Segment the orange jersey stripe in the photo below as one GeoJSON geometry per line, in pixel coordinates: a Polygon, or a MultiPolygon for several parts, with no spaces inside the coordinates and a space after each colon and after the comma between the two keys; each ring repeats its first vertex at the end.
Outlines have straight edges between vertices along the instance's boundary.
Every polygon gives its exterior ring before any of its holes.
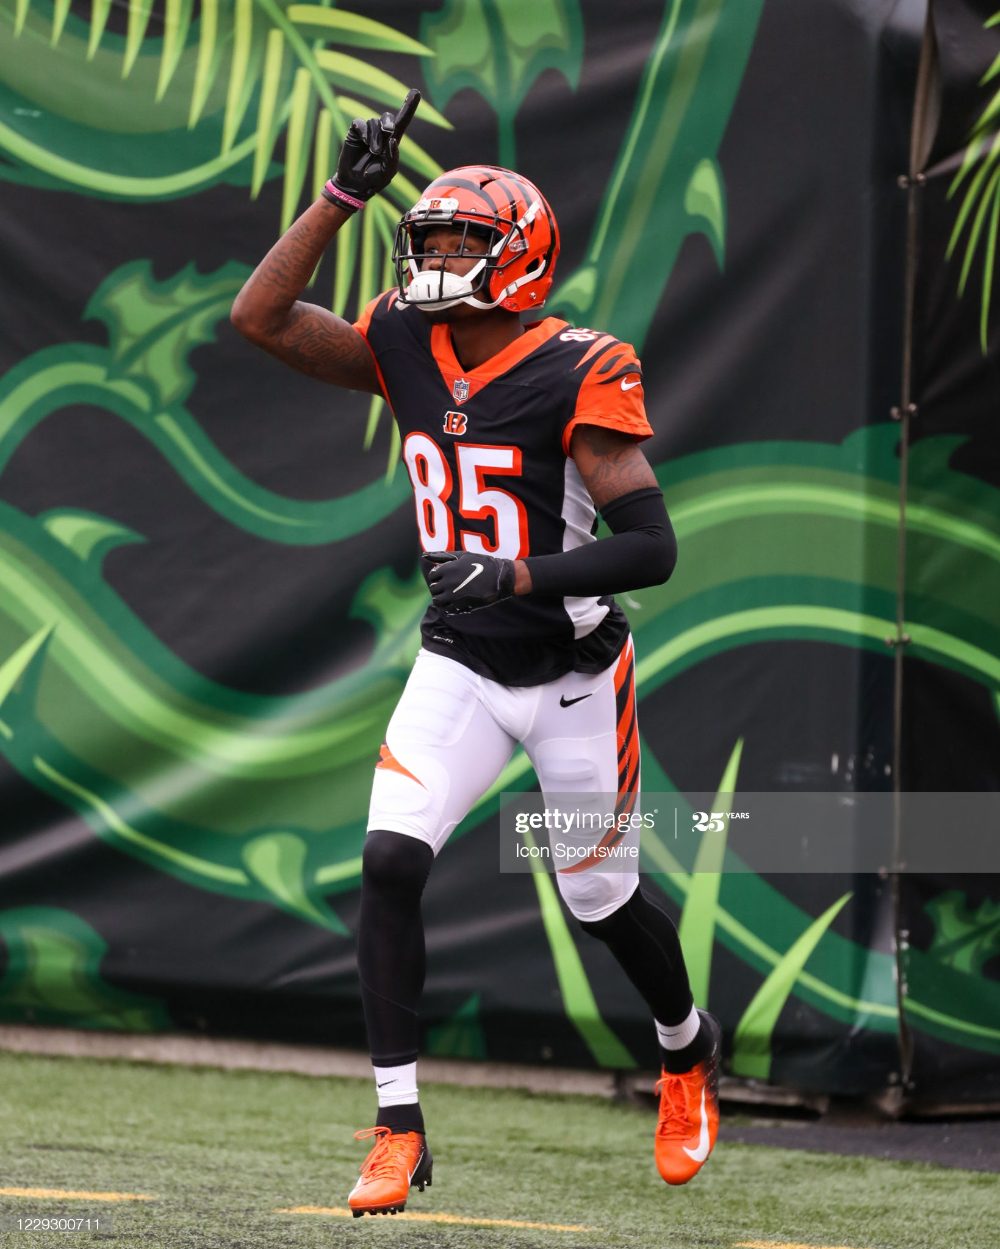
{"type": "Polygon", "coordinates": [[[606,334],[597,339],[583,356],[574,368],[578,369],[596,354],[604,349],[610,343],[615,341],[612,335],[606,334]]]}
{"type": "Polygon", "coordinates": [[[563,430],[563,450],[569,457],[572,432],[578,424],[590,424],[617,430],[640,440],[650,437],[654,433],[646,418],[640,362],[630,344],[602,338],[583,357],[592,362],[579,388],[574,413],[563,430]]]}

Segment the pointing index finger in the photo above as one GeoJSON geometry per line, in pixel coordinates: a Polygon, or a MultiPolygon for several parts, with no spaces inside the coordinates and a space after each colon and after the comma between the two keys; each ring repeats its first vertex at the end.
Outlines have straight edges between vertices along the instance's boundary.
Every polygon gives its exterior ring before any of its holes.
{"type": "Polygon", "coordinates": [[[398,140],[402,138],[416,111],[422,96],[418,89],[410,89],[400,109],[396,115],[394,121],[393,135],[398,140]]]}

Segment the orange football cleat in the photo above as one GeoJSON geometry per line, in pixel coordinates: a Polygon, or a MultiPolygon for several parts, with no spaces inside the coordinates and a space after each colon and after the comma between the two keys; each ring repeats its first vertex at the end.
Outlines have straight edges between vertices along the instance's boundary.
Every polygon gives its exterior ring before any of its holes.
{"type": "Polygon", "coordinates": [[[655,1158],[659,1173],[668,1184],[679,1185],[686,1183],[701,1169],[715,1144],[719,1125],[718,1072],[721,1043],[721,1028],[715,1018],[700,1010],[701,1017],[710,1029],[713,1039],[713,1047],[710,1055],[685,1074],[672,1074],[663,1069],[655,1090],[660,1094],[659,1115],[655,1138],[655,1158]]]}
{"type": "Polygon", "coordinates": [[[432,1183],[432,1158],[424,1136],[417,1132],[393,1133],[388,1126],[378,1126],[357,1132],[354,1139],[377,1138],[374,1146],[360,1169],[361,1177],[349,1195],[349,1204],[355,1218],[368,1214],[393,1214],[404,1210],[411,1183],[421,1191],[432,1183]]]}

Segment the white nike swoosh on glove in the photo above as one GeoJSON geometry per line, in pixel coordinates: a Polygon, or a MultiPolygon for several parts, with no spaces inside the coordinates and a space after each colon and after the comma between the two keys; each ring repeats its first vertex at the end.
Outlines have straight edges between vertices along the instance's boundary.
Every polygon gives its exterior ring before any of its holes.
{"type": "Polygon", "coordinates": [[[463,588],[483,571],[483,564],[474,564],[475,571],[462,582],[453,592],[454,595],[463,588]]]}
{"type": "Polygon", "coordinates": [[[705,1101],[706,1091],[703,1085],[700,1109],[701,1124],[698,1145],[696,1149],[692,1150],[682,1146],[684,1152],[694,1161],[701,1163],[708,1157],[710,1150],[709,1132],[705,1110],[705,1101]]]}

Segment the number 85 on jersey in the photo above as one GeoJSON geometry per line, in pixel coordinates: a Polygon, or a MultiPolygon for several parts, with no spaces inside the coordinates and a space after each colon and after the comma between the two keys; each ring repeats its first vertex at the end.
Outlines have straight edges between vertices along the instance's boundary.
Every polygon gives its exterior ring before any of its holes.
{"type": "Polygon", "coordinates": [[[487,482],[487,478],[503,477],[517,479],[521,477],[521,450],[515,447],[472,444],[455,444],[455,451],[458,474],[458,516],[453,514],[453,474],[442,450],[428,434],[416,432],[408,435],[403,446],[403,455],[414,489],[418,527],[423,550],[460,550],[510,559],[525,558],[529,552],[527,511],[521,499],[509,491],[487,482]],[[463,520],[481,522],[481,527],[470,529],[460,527],[463,520]]]}

